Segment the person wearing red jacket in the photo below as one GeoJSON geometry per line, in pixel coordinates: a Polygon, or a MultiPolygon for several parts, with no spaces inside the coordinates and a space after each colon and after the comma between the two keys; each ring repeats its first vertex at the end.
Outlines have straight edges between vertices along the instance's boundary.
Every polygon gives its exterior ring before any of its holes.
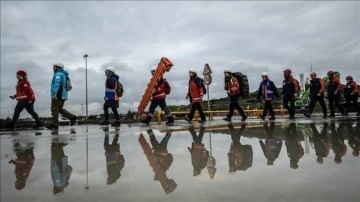
{"type": "Polygon", "coordinates": [[[354,81],[352,76],[347,76],[346,79],[347,82],[345,86],[344,93],[345,101],[346,99],[346,104],[345,115],[348,115],[349,108],[351,105],[351,104],[355,105],[355,107],[357,111],[357,116],[359,116],[360,114],[360,108],[357,102],[358,101],[359,93],[358,86],[356,82],[354,81]]]}
{"type": "Polygon", "coordinates": [[[282,88],[282,105],[288,110],[290,117],[289,115],[289,119],[295,119],[295,99],[299,91],[299,86],[297,80],[290,74],[292,73],[291,69],[288,69],[288,68],[283,71],[284,75],[284,78],[282,88]],[[289,105],[290,102],[290,107],[289,105]]]}
{"type": "Polygon", "coordinates": [[[15,99],[17,100],[17,104],[15,108],[12,120],[7,124],[8,128],[13,129],[15,124],[19,117],[23,109],[26,109],[29,114],[34,118],[36,122],[33,126],[33,128],[37,128],[42,127],[42,124],[37,113],[34,110],[35,95],[27,78],[27,75],[25,71],[21,70],[19,70],[16,75],[16,77],[18,80],[16,87],[16,94],[12,96],[10,96],[11,99],[15,99]]]}
{"type": "Polygon", "coordinates": [[[335,117],[335,113],[334,104],[335,102],[335,105],[340,111],[343,116],[344,114],[344,110],[342,106],[340,104],[341,93],[340,92],[342,86],[340,81],[335,75],[334,71],[328,71],[327,76],[328,74],[327,90],[329,104],[330,110],[330,118],[334,118],[335,117]]]}
{"type": "Polygon", "coordinates": [[[247,119],[247,115],[245,114],[243,109],[242,109],[238,103],[238,100],[240,96],[240,90],[241,86],[239,84],[238,80],[231,74],[231,70],[227,69],[224,70],[225,80],[225,85],[224,89],[230,98],[230,107],[229,112],[226,118],[222,119],[229,122],[231,122],[231,118],[233,115],[234,110],[237,109],[242,117],[241,121],[245,121],[247,119]]]}
{"type": "Polygon", "coordinates": [[[310,102],[308,106],[308,112],[303,112],[303,113],[306,117],[310,118],[316,103],[318,101],[322,109],[323,113],[323,118],[326,119],[327,117],[327,111],[324,96],[324,83],[321,78],[317,78],[317,74],[315,72],[311,72],[310,75],[311,79],[310,83],[310,102]]]}
{"type": "Polygon", "coordinates": [[[190,69],[189,72],[189,76],[190,78],[189,83],[189,87],[188,92],[186,98],[187,100],[189,97],[191,104],[191,110],[189,114],[185,118],[190,124],[192,120],[195,112],[197,109],[201,118],[200,123],[206,122],[206,119],[203,111],[201,105],[203,94],[204,94],[202,86],[204,84],[200,83],[203,81],[197,76],[197,73],[195,69],[190,69]]]}
{"type": "MultiPolygon", "coordinates": [[[[160,106],[163,111],[165,111],[166,117],[167,115],[168,120],[165,125],[170,125],[174,123],[174,119],[168,107],[167,106],[165,99],[167,94],[169,94],[171,90],[171,88],[169,84],[165,78],[160,78],[160,79],[153,90],[153,94],[151,102],[147,116],[142,122],[148,125],[152,118],[153,118],[155,110],[157,106],[160,106]]],[[[151,70],[151,74],[154,75],[156,70],[157,66],[153,66],[151,70]]]]}

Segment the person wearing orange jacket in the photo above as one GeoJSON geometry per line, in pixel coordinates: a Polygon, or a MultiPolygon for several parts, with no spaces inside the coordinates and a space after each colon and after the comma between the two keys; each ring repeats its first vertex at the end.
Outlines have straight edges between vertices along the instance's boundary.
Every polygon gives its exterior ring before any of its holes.
{"type": "Polygon", "coordinates": [[[357,102],[358,101],[359,93],[358,87],[356,82],[354,81],[352,76],[347,76],[346,79],[347,83],[346,83],[344,91],[344,95],[346,102],[345,115],[348,115],[349,108],[351,105],[351,104],[355,105],[355,107],[357,111],[357,116],[359,116],[360,114],[360,108],[357,102]]]}
{"type": "Polygon", "coordinates": [[[330,118],[334,118],[335,117],[335,113],[334,104],[335,102],[335,105],[340,111],[343,116],[344,114],[344,110],[342,106],[340,104],[341,93],[340,92],[342,86],[340,80],[336,77],[335,76],[335,72],[333,71],[328,71],[327,76],[328,74],[327,90],[329,104],[330,110],[330,118]]]}
{"type": "Polygon", "coordinates": [[[197,76],[197,73],[195,69],[190,69],[189,72],[189,78],[190,76],[188,92],[186,98],[187,100],[189,97],[191,104],[191,110],[189,114],[185,117],[185,120],[190,123],[192,122],[193,117],[196,110],[198,110],[201,118],[200,123],[206,122],[206,119],[203,111],[201,105],[202,99],[204,92],[202,86],[204,84],[200,83],[203,81],[197,76]]]}
{"type": "Polygon", "coordinates": [[[247,119],[247,115],[245,114],[243,109],[240,106],[238,102],[238,100],[240,96],[240,89],[241,87],[236,77],[232,76],[231,71],[231,70],[226,68],[224,71],[225,81],[225,85],[224,89],[230,98],[230,108],[227,117],[222,120],[224,120],[230,122],[231,122],[231,118],[233,115],[235,109],[237,109],[242,117],[241,121],[245,121],[247,119]]]}
{"type": "MultiPolygon", "coordinates": [[[[147,125],[148,125],[152,118],[153,118],[155,110],[157,106],[160,106],[163,111],[164,111],[166,115],[168,120],[165,125],[171,125],[174,123],[174,119],[168,107],[167,106],[166,101],[165,99],[167,94],[170,94],[171,88],[168,82],[165,78],[161,77],[153,90],[152,98],[148,113],[146,117],[142,122],[147,125]]],[[[151,70],[151,74],[154,75],[156,71],[157,67],[158,66],[153,66],[151,70]]]]}
{"type": "Polygon", "coordinates": [[[303,112],[303,113],[306,117],[310,118],[316,103],[318,101],[322,109],[323,113],[323,118],[327,119],[327,111],[324,96],[324,83],[321,78],[317,78],[317,74],[315,72],[311,72],[310,75],[311,78],[310,83],[310,102],[308,106],[308,112],[303,112]]]}
{"type": "Polygon", "coordinates": [[[294,119],[295,111],[295,98],[299,90],[298,82],[297,81],[291,74],[292,73],[291,69],[286,69],[283,71],[284,75],[282,95],[282,103],[284,107],[288,110],[289,114],[290,114],[289,119],[294,119]],[[290,101],[290,105],[289,107],[289,103],[290,101]]]}
{"type": "Polygon", "coordinates": [[[33,126],[33,128],[37,128],[42,127],[42,124],[37,113],[34,110],[35,95],[27,78],[27,74],[24,70],[20,70],[16,73],[16,77],[18,80],[16,87],[16,94],[12,96],[10,96],[11,99],[15,99],[17,100],[17,104],[15,108],[12,120],[7,124],[7,128],[13,129],[15,124],[19,117],[23,109],[26,109],[29,114],[34,118],[36,122],[33,126]]]}

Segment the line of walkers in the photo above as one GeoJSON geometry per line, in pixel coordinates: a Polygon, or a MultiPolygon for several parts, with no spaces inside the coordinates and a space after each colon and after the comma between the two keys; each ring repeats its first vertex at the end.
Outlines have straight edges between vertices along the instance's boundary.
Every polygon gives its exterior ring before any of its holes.
{"type": "MultiPolygon", "coordinates": [[[[348,112],[348,108],[354,105],[357,111],[357,115],[360,115],[360,109],[357,103],[359,95],[358,86],[351,76],[346,77],[347,82],[344,89],[344,94],[346,102],[345,110],[340,104],[341,95],[340,91],[342,87],[340,80],[335,75],[334,71],[328,71],[327,90],[330,112],[328,117],[325,101],[324,93],[325,85],[322,79],[318,78],[315,72],[310,72],[310,102],[308,107],[308,111],[304,112],[305,116],[310,118],[317,101],[320,103],[323,113],[324,118],[331,117],[335,117],[335,111],[334,104],[340,110],[341,114],[347,116],[348,112]]],[[[68,91],[71,90],[71,83],[69,77],[69,73],[65,70],[63,62],[58,62],[53,65],[54,73],[51,84],[51,108],[52,120],[46,123],[47,129],[58,129],[59,124],[58,119],[60,114],[70,120],[70,125],[74,125],[76,121],[77,117],[63,108],[65,102],[68,98],[68,91]]],[[[12,129],[13,128],[23,109],[27,110],[35,120],[34,128],[42,127],[42,124],[37,113],[34,110],[35,95],[27,78],[26,71],[19,70],[16,75],[18,82],[16,86],[16,94],[9,97],[18,101],[15,108],[13,117],[7,126],[12,129]]],[[[108,109],[111,108],[116,120],[114,125],[120,125],[120,120],[118,110],[120,97],[122,96],[123,88],[115,71],[115,67],[107,67],[105,71],[106,80],[105,85],[105,92],[103,108],[104,112],[104,120],[99,124],[104,125],[109,125],[109,116],[108,109]]],[[[206,92],[203,81],[197,74],[196,69],[190,69],[189,74],[188,91],[185,99],[190,99],[191,107],[190,113],[184,119],[191,123],[196,110],[200,113],[200,123],[207,122],[201,106],[203,96],[206,92]]],[[[224,69],[224,76],[225,84],[224,89],[230,99],[229,112],[224,120],[230,122],[235,110],[238,110],[241,116],[241,121],[245,121],[248,118],[243,109],[238,102],[242,86],[229,68],[224,69]]],[[[166,124],[170,125],[174,123],[174,119],[165,101],[166,95],[170,94],[171,88],[168,82],[165,78],[160,78],[154,89],[149,111],[146,117],[142,122],[148,125],[154,115],[155,109],[158,105],[164,110],[168,119],[166,124]]],[[[261,102],[260,98],[264,99],[264,107],[262,115],[259,116],[264,120],[269,111],[270,116],[270,120],[275,120],[275,116],[272,105],[272,100],[280,97],[274,82],[269,79],[268,73],[264,72],[261,74],[262,80],[260,83],[257,96],[257,100],[261,102]]],[[[288,111],[289,115],[289,119],[294,119],[295,109],[295,99],[299,92],[299,82],[291,75],[292,71],[288,68],[283,71],[284,75],[284,79],[282,83],[282,95],[281,93],[282,104],[288,111]]],[[[157,67],[155,66],[150,70],[153,76],[157,67]]]]}

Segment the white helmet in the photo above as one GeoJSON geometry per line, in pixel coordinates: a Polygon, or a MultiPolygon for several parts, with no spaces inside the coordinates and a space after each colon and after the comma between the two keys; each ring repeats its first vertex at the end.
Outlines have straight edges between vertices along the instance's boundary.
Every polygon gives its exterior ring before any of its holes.
{"type": "Polygon", "coordinates": [[[153,66],[151,69],[151,71],[156,71],[157,67],[158,66],[153,66]]]}
{"type": "Polygon", "coordinates": [[[225,68],[224,71],[224,73],[231,73],[231,70],[229,68],[225,68]]]}
{"type": "Polygon", "coordinates": [[[197,74],[197,71],[193,68],[192,67],[189,71],[189,73],[193,73],[197,74]]]}
{"type": "Polygon", "coordinates": [[[107,67],[106,70],[110,71],[114,73],[115,73],[115,68],[111,66],[109,67],[107,67]]]}
{"type": "Polygon", "coordinates": [[[268,74],[267,72],[264,72],[260,75],[262,76],[266,76],[267,78],[268,74]]]}
{"type": "Polygon", "coordinates": [[[64,64],[63,63],[59,61],[60,62],[57,62],[53,65],[60,68],[64,68],[64,64]]]}

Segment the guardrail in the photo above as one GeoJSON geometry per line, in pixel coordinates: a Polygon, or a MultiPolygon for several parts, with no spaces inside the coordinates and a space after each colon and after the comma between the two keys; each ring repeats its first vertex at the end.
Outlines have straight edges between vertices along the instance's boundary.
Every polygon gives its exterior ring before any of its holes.
{"type": "MultiPolygon", "coordinates": [[[[208,115],[209,120],[213,120],[213,117],[217,114],[227,114],[228,112],[228,110],[220,110],[214,111],[216,110],[211,110],[209,111],[204,111],[204,113],[207,117],[208,115]]],[[[261,109],[254,109],[252,110],[244,110],[244,111],[247,115],[248,116],[256,116],[257,118],[261,118],[260,117],[259,115],[262,114],[263,110],[261,109]]],[[[162,119],[162,117],[164,117],[165,113],[166,112],[159,110],[157,114],[157,120],[159,124],[161,123],[162,119]]],[[[283,117],[287,112],[287,110],[285,109],[275,109],[273,110],[275,114],[279,114],[283,117]]],[[[170,112],[174,115],[185,115],[189,114],[189,111],[173,111],[175,112],[170,112]]],[[[199,116],[199,113],[196,111],[194,115],[194,120],[198,120],[199,116]]]]}

